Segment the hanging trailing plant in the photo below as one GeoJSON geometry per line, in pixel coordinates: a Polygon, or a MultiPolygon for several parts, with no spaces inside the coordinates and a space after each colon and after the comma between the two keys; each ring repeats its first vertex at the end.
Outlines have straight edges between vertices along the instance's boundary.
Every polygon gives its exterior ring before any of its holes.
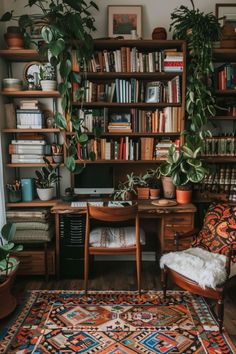
{"type": "Polygon", "coordinates": [[[160,167],[160,175],[172,177],[173,183],[177,186],[182,186],[201,182],[210,170],[208,165],[201,158],[201,154],[204,144],[204,138],[210,134],[209,130],[203,129],[209,117],[214,116],[216,112],[215,108],[216,104],[211,85],[214,70],[212,58],[212,42],[220,39],[220,25],[217,18],[211,13],[206,14],[195,8],[193,0],[190,0],[192,5],[192,9],[182,5],[171,14],[171,18],[172,22],[169,29],[173,31],[173,39],[185,40],[187,45],[186,72],[186,104],[185,108],[189,124],[183,133],[184,137],[184,142],[178,150],[174,145],[169,149],[167,161],[162,163],[160,167]]]}
{"type": "Polygon", "coordinates": [[[186,107],[187,117],[190,121],[190,130],[196,133],[200,131],[207,122],[208,118],[215,115],[215,100],[211,86],[211,78],[214,71],[212,56],[212,42],[220,40],[220,25],[218,19],[211,13],[206,14],[195,8],[193,0],[190,0],[193,8],[189,9],[183,5],[176,9],[171,15],[172,22],[170,26],[170,30],[173,30],[173,38],[186,41],[187,47],[186,74],[187,78],[186,95],[186,107]]]}
{"type": "Polygon", "coordinates": [[[74,84],[78,85],[75,95],[78,100],[82,100],[83,94],[83,87],[81,87],[81,74],[72,71],[72,52],[76,59],[80,68],[83,68],[83,64],[91,55],[93,51],[93,39],[90,33],[95,30],[94,24],[95,20],[92,14],[91,10],[98,10],[98,7],[94,1],[80,0],[28,0],[26,7],[33,7],[39,11],[37,14],[30,15],[26,14],[15,16],[13,11],[7,12],[1,17],[1,21],[17,20],[24,36],[26,46],[28,46],[32,40],[31,35],[32,30],[36,26],[40,27],[40,31],[45,44],[42,51],[47,53],[48,59],[53,66],[57,66],[61,77],[61,82],[59,85],[59,90],[61,97],[61,103],[63,114],[59,112],[55,112],[55,121],[57,126],[62,129],[67,129],[71,124],[74,134],[69,138],[68,149],[68,156],[65,163],[68,169],[74,172],[80,172],[82,167],[76,166],[77,152],[77,144],[86,144],[88,137],[81,129],[83,121],[73,114],[71,102],[72,102],[72,88],[74,84]]]}

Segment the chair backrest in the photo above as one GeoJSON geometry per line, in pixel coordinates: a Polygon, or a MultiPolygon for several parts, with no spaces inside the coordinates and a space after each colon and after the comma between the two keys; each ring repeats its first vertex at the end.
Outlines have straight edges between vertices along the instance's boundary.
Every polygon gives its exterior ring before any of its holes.
{"type": "MultiPolygon", "coordinates": [[[[194,247],[201,247],[209,251],[214,253],[227,254],[231,248],[234,249],[236,248],[236,208],[222,203],[214,203],[210,205],[205,216],[203,226],[197,238],[192,245],[194,247]]],[[[236,257],[233,257],[233,261],[236,262],[236,257]]]]}
{"type": "Polygon", "coordinates": [[[137,202],[136,204],[129,206],[121,207],[117,207],[99,206],[87,205],[87,213],[88,217],[94,219],[102,221],[113,222],[119,222],[134,219],[138,217],[138,207],[137,202]]]}

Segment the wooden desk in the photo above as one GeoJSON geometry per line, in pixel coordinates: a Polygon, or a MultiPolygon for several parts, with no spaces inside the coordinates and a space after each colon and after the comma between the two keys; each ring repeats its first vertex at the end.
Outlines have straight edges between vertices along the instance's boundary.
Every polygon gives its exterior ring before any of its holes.
{"type": "MultiPolygon", "coordinates": [[[[138,202],[138,206],[140,214],[140,219],[159,219],[160,223],[159,224],[160,226],[157,231],[157,235],[160,240],[161,249],[161,253],[174,250],[174,235],[176,231],[182,232],[186,232],[191,230],[194,226],[194,214],[196,211],[196,207],[192,204],[179,205],[170,207],[163,207],[152,205],[150,200],[143,200],[138,202]]],[[[60,266],[59,262],[60,258],[60,214],[75,213],[81,213],[86,214],[85,208],[77,208],[71,207],[69,203],[58,202],[52,207],[51,212],[55,214],[56,240],[56,273],[59,278],[60,271],[60,266]]],[[[183,240],[184,241],[180,244],[180,248],[187,248],[189,245],[189,241],[183,240]]]]}

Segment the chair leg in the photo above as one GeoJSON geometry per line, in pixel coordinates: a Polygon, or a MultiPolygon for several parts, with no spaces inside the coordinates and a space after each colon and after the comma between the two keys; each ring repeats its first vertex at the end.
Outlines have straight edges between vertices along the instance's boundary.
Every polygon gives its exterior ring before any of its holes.
{"type": "Polygon", "coordinates": [[[166,267],[163,267],[165,268],[161,270],[161,281],[163,292],[163,297],[165,301],[166,299],[167,283],[168,276],[166,267]]]}
{"type": "Polygon", "coordinates": [[[89,265],[89,256],[87,252],[85,252],[84,259],[84,282],[85,296],[87,296],[88,279],[89,265]]]}
{"type": "Polygon", "coordinates": [[[224,312],[224,300],[223,296],[221,296],[217,303],[217,310],[218,318],[219,328],[219,332],[221,333],[223,328],[224,312]]]}
{"type": "Polygon", "coordinates": [[[141,295],[141,254],[139,249],[137,249],[136,254],[136,266],[137,278],[137,282],[139,295],[141,295]]]}
{"type": "Polygon", "coordinates": [[[44,245],[44,262],[45,276],[45,280],[48,281],[48,275],[49,277],[48,272],[48,254],[47,250],[48,252],[47,242],[45,242],[44,245]]]}

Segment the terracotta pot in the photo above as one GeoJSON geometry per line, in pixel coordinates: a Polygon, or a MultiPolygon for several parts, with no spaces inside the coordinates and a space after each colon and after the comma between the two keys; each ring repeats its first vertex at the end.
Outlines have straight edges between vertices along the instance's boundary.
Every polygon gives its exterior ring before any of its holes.
{"type": "Polygon", "coordinates": [[[192,192],[192,190],[181,190],[177,188],[176,191],[176,199],[177,203],[182,204],[187,204],[191,202],[192,192]]]}
{"type": "Polygon", "coordinates": [[[172,178],[170,177],[162,177],[162,182],[164,198],[170,199],[174,199],[175,197],[175,188],[176,190],[174,183],[173,185],[172,178]]]}
{"type": "Polygon", "coordinates": [[[152,39],[155,40],[166,40],[167,38],[167,33],[165,28],[163,27],[158,27],[154,28],[154,29],[152,33],[152,39]]]}
{"type": "Polygon", "coordinates": [[[137,189],[138,195],[138,199],[149,199],[149,188],[147,187],[138,187],[137,189]]]}
{"type": "Polygon", "coordinates": [[[150,189],[150,199],[158,199],[160,195],[160,189],[155,188],[157,189],[151,188],[150,189]]]}
{"type": "Polygon", "coordinates": [[[21,34],[17,33],[5,33],[4,36],[6,43],[9,49],[20,49],[24,48],[24,43],[23,36],[21,34]]]}
{"type": "Polygon", "coordinates": [[[15,298],[12,294],[11,291],[14,280],[19,266],[19,264],[18,264],[15,269],[10,275],[4,283],[0,283],[0,305],[1,303],[0,310],[0,319],[2,319],[6,317],[13,312],[16,306],[17,302],[15,298]]]}

